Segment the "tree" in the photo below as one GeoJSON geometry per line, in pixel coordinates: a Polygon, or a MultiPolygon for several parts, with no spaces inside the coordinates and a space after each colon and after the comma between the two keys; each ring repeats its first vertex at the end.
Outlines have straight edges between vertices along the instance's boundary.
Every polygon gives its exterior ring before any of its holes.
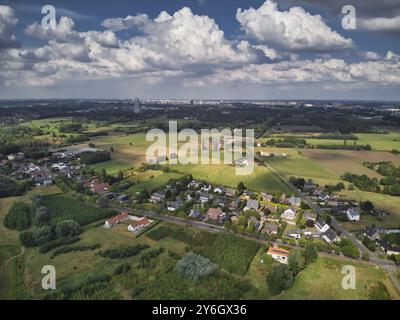
{"type": "Polygon", "coordinates": [[[76,221],[72,220],[65,220],[57,224],[56,228],[56,232],[57,236],[64,238],[69,237],[73,237],[78,235],[82,232],[82,228],[81,227],[76,221]]]}
{"type": "Polygon", "coordinates": [[[237,186],[237,188],[239,192],[244,192],[242,191],[246,190],[246,188],[243,182],[241,181],[240,181],[237,186]]]}
{"type": "Polygon", "coordinates": [[[341,251],[345,256],[353,258],[358,259],[360,255],[360,252],[358,248],[348,239],[342,239],[340,245],[341,251]]]}
{"type": "Polygon", "coordinates": [[[267,281],[268,287],[270,294],[275,295],[279,294],[284,290],[290,288],[293,283],[293,276],[291,271],[290,271],[288,266],[284,264],[280,264],[278,265],[273,267],[269,273],[267,275],[267,281]]]}
{"type": "Polygon", "coordinates": [[[354,190],[355,188],[354,184],[352,183],[351,182],[348,186],[348,190],[354,190]]]}
{"type": "Polygon", "coordinates": [[[315,245],[311,243],[307,243],[306,245],[304,254],[305,262],[307,265],[314,262],[316,259],[318,255],[318,253],[317,249],[315,245]]]}
{"type": "Polygon", "coordinates": [[[291,250],[289,256],[288,262],[288,266],[294,277],[296,277],[299,272],[304,268],[304,264],[303,259],[299,250],[291,250]]]}
{"type": "Polygon", "coordinates": [[[20,201],[13,203],[8,212],[4,220],[4,226],[9,229],[24,230],[30,227],[32,221],[30,208],[24,203],[20,201]]]}
{"type": "Polygon", "coordinates": [[[33,247],[37,245],[35,240],[34,235],[32,231],[25,231],[20,233],[20,237],[19,237],[22,244],[26,247],[33,247]]]}
{"type": "Polygon", "coordinates": [[[52,240],[53,236],[51,229],[49,226],[43,226],[33,231],[33,237],[36,244],[36,245],[40,245],[52,240]]]}
{"type": "Polygon", "coordinates": [[[48,207],[42,206],[36,210],[36,220],[39,225],[47,224],[49,222],[50,218],[50,211],[48,207]]]}
{"type": "Polygon", "coordinates": [[[97,201],[98,205],[102,208],[107,208],[109,205],[109,199],[106,197],[102,196],[97,199],[97,201]]]}
{"type": "Polygon", "coordinates": [[[374,208],[374,206],[372,202],[367,200],[367,201],[361,203],[360,206],[360,207],[363,211],[368,212],[372,211],[374,208]]]}
{"type": "Polygon", "coordinates": [[[106,169],[103,168],[100,172],[99,176],[99,180],[104,183],[108,181],[108,177],[107,174],[106,169]]]}

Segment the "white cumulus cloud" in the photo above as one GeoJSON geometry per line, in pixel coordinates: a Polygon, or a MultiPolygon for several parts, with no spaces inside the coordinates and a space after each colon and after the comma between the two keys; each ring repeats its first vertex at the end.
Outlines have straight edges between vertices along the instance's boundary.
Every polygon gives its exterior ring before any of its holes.
{"type": "Polygon", "coordinates": [[[251,8],[246,10],[238,9],[236,14],[236,18],[241,25],[243,30],[250,36],[264,43],[274,44],[286,49],[295,50],[325,50],[341,48],[348,48],[353,46],[353,40],[342,37],[340,34],[333,30],[325,23],[320,15],[312,15],[300,7],[293,7],[286,11],[279,11],[276,3],[268,0],[257,9],[251,8]]]}

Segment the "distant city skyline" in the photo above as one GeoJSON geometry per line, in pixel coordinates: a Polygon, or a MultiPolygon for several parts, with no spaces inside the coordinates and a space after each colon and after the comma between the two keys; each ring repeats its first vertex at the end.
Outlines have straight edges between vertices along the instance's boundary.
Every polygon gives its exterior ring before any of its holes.
{"type": "Polygon", "coordinates": [[[116,0],[112,4],[73,0],[66,2],[55,2],[57,25],[55,30],[42,29],[42,7],[46,1],[0,1],[0,99],[74,98],[103,99],[156,99],[221,100],[307,100],[400,101],[400,0],[367,1],[363,0],[328,0],[316,2],[312,0],[285,0],[279,1],[263,0],[221,0],[217,1],[203,0],[138,1],[116,0]],[[347,30],[342,27],[343,5],[353,5],[356,10],[356,30],[347,30]]]}

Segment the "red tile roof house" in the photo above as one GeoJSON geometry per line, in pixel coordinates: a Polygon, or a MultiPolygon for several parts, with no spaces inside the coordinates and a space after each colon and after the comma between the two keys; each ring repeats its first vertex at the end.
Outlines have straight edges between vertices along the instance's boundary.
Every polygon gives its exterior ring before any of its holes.
{"type": "Polygon", "coordinates": [[[110,186],[108,183],[101,183],[94,181],[92,181],[90,185],[90,188],[93,193],[103,193],[109,190],[110,186]]]}
{"type": "Polygon", "coordinates": [[[125,212],[122,212],[116,216],[113,217],[105,221],[104,228],[108,229],[117,224],[121,222],[129,219],[129,216],[127,211],[123,211],[125,212]]]}
{"type": "Polygon", "coordinates": [[[221,209],[219,208],[209,208],[208,212],[207,213],[207,217],[214,220],[218,220],[219,218],[223,213],[221,209]]]}
{"type": "Polygon", "coordinates": [[[141,231],[144,228],[151,224],[150,219],[149,221],[147,217],[145,217],[139,220],[130,222],[129,226],[128,227],[128,231],[135,233],[137,233],[141,231]]]}
{"type": "Polygon", "coordinates": [[[272,258],[283,264],[287,264],[288,262],[289,251],[275,247],[269,247],[267,254],[272,256],[272,258]]]}

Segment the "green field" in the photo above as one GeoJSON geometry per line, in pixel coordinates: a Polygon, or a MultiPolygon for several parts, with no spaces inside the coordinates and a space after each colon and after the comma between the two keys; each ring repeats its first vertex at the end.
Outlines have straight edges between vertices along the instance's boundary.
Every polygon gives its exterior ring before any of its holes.
{"type": "Polygon", "coordinates": [[[134,185],[128,189],[128,192],[132,194],[136,192],[139,192],[143,190],[148,190],[149,192],[154,191],[166,185],[171,180],[179,179],[183,174],[172,172],[165,172],[153,170],[148,170],[147,172],[139,173],[134,176],[128,178],[129,181],[135,182],[135,185],[134,185]]]}
{"type": "MultiPolygon", "coordinates": [[[[357,145],[371,145],[372,150],[387,151],[394,149],[400,149],[400,131],[396,131],[392,130],[386,134],[364,133],[358,133],[354,134],[358,139],[356,141],[357,145]]],[[[275,138],[283,138],[286,136],[309,136],[306,140],[308,144],[317,145],[344,145],[345,141],[337,139],[316,139],[312,137],[318,135],[314,133],[303,133],[299,134],[293,133],[289,133],[283,134],[274,135],[275,138]]],[[[346,144],[349,146],[353,145],[354,141],[352,140],[347,140],[346,144]]]]}
{"type": "Polygon", "coordinates": [[[287,158],[276,157],[264,158],[266,162],[270,165],[280,174],[288,179],[292,176],[298,177],[302,177],[306,179],[311,179],[316,182],[322,184],[335,184],[340,181],[340,177],[333,172],[326,169],[317,162],[310,159],[303,154],[303,152],[296,149],[289,149],[283,148],[279,149],[271,148],[261,148],[262,151],[271,151],[285,153],[289,155],[287,158]]]}
{"type": "Polygon", "coordinates": [[[243,181],[245,185],[249,190],[270,192],[272,193],[279,190],[287,194],[291,194],[290,189],[272,174],[269,169],[263,166],[255,166],[253,174],[246,176],[236,175],[235,168],[234,166],[222,164],[216,165],[206,165],[202,164],[192,165],[187,165],[178,164],[169,166],[173,169],[188,174],[192,174],[195,179],[207,181],[215,185],[224,185],[230,187],[237,187],[238,182],[243,181]]]}
{"type": "Polygon", "coordinates": [[[276,298],[286,300],[363,300],[370,299],[370,288],[377,283],[382,282],[387,288],[393,299],[399,299],[399,295],[383,270],[373,266],[340,259],[341,258],[329,258],[319,257],[316,262],[309,266],[298,275],[292,287],[276,298]],[[353,265],[356,269],[356,289],[344,290],[341,285],[342,280],[344,276],[341,272],[344,265],[353,265]]]}
{"type": "Polygon", "coordinates": [[[391,131],[387,134],[357,134],[355,135],[359,138],[358,143],[361,144],[369,144],[372,146],[373,150],[385,150],[400,149],[400,131],[391,131]]]}

